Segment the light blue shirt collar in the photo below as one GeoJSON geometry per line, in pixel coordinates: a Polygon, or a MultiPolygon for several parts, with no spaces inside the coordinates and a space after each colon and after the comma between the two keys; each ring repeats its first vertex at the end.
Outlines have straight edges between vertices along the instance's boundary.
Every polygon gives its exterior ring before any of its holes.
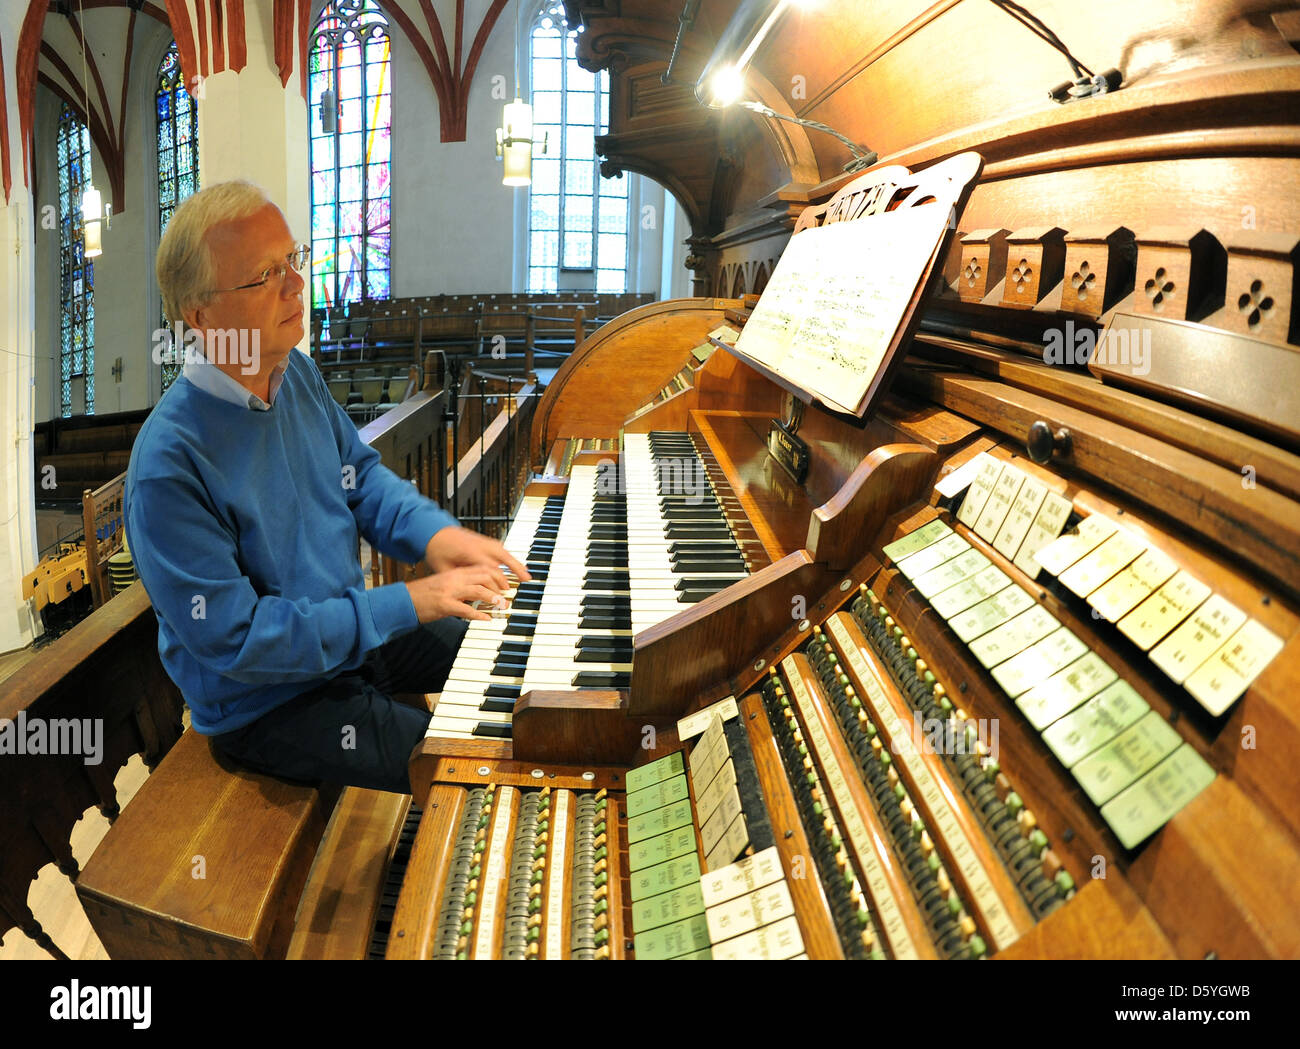
{"type": "Polygon", "coordinates": [[[187,354],[183,370],[184,377],[204,392],[233,404],[253,410],[268,411],[273,403],[284,378],[288,363],[287,358],[271,372],[269,387],[269,402],[264,400],[243,386],[200,354],[196,352],[187,354]]]}

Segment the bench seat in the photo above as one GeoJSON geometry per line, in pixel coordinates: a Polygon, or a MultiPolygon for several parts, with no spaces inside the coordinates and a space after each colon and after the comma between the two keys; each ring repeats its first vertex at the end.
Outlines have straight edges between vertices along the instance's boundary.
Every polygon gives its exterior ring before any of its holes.
{"type": "Polygon", "coordinates": [[[116,821],[78,878],[77,893],[93,927],[111,959],[285,958],[298,904],[338,790],[290,783],[238,769],[213,753],[206,736],[187,730],[116,821]]]}

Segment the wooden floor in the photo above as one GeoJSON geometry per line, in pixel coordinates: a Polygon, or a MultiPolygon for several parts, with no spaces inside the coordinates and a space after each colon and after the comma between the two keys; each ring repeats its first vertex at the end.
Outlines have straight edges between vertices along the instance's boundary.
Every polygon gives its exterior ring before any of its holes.
{"type": "MultiPolygon", "coordinates": [[[[49,863],[29,889],[28,904],[52,940],[73,960],[104,960],[108,957],[86,918],[71,881],[49,863]]],[[[92,806],[73,829],[70,840],[73,853],[79,865],[83,868],[109,827],[108,821],[92,806]]],[[[50,955],[26,937],[21,931],[14,929],[6,933],[0,949],[0,961],[20,959],[49,959],[50,955]]],[[[135,755],[119,773],[115,781],[119,804],[125,807],[147,777],[148,771],[139,755],[135,755]]]]}

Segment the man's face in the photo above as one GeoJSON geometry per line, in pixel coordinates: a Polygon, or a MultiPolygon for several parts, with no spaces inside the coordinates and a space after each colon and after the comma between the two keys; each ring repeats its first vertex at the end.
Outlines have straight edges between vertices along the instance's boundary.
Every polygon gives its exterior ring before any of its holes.
{"type": "MultiPolygon", "coordinates": [[[[251,371],[265,373],[282,361],[304,336],[302,291],[305,283],[301,275],[289,268],[282,281],[274,272],[263,286],[217,291],[206,304],[189,312],[186,319],[190,326],[204,332],[213,329],[247,331],[245,345],[257,345],[260,357],[251,371]],[[253,331],[259,332],[259,342],[253,342],[253,331]]],[[[256,281],[267,267],[280,266],[297,245],[279,208],[270,203],[246,218],[216,224],[205,233],[214,264],[216,289],[232,289],[256,281]]]]}

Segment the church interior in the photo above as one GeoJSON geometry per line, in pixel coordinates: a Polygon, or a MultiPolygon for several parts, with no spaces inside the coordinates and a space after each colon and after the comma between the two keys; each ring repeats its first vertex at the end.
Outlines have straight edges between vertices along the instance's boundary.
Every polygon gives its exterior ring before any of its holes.
{"type": "MultiPolygon", "coordinates": [[[[454,0],[14,0],[0,7],[0,414],[8,438],[0,446],[0,613],[0,959],[1275,959],[1300,957],[1300,705],[1300,4],[1276,0],[454,0]],[[173,212],[194,193],[234,178],[260,186],[306,251],[278,267],[303,279],[302,352],[341,413],[388,470],[529,568],[488,620],[471,621],[442,691],[410,697],[429,727],[408,760],[411,794],[285,779],[241,768],[210,747],[162,662],[159,615],[138,575],[123,500],[137,436],[172,390],[192,386],[185,325],[167,314],[154,263],[173,212]]],[[[357,563],[372,590],[426,573],[357,536],[357,563]]]]}

